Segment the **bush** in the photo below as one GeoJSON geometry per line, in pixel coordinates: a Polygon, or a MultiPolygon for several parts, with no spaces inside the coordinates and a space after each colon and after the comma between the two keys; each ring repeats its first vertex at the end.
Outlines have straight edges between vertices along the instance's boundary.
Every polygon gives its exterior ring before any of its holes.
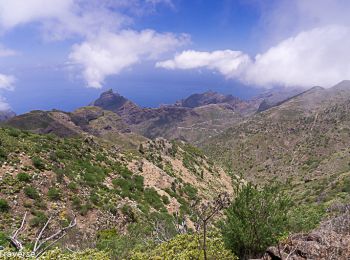
{"type": "Polygon", "coordinates": [[[147,202],[153,207],[158,210],[164,207],[162,200],[160,196],[154,188],[146,188],[144,192],[144,197],[146,201],[147,202]]]}
{"type": "Polygon", "coordinates": [[[48,191],[48,194],[47,194],[50,200],[55,201],[60,199],[61,195],[59,190],[53,187],[54,188],[50,188],[48,191]]]}
{"type": "Polygon", "coordinates": [[[32,177],[28,174],[23,172],[19,173],[18,172],[17,177],[18,181],[24,182],[28,182],[26,183],[30,182],[31,178],[32,177]]]}
{"type": "Polygon", "coordinates": [[[272,186],[266,187],[260,190],[251,184],[246,184],[239,192],[236,198],[226,212],[226,218],[221,227],[223,236],[226,246],[242,259],[253,258],[258,258],[265,251],[267,247],[276,244],[281,237],[286,234],[289,222],[288,217],[288,210],[291,206],[291,200],[281,192],[277,186],[272,186]]]}
{"type": "Polygon", "coordinates": [[[45,169],[45,165],[42,159],[36,156],[35,156],[32,158],[32,162],[34,166],[35,167],[40,170],[44,170],[45,169]]]}
{"type": "MultiPolygon", "coordinates": [[[[184,235],[177,235],[176,237],[165,243],[158,245],[155,249],[149,250],[146,252],[139,252],[135,251],[131,257],[132,260],[155,259],[172,259],[176,260],[189,259],[204,259],[203,251],[200,249],[199,244],[200,243],[198,235],[182,234],[184,235]]],[[[207,248],[207,259],[233,260],[237,259],[229,250],[225,249],[224,244],[221,237],[218,234],[212,233],[208,235],[207,248]]]]}
{"type": "Polygon", "coordinates": [[[46,215],[41,211],[37,211],[33,212],[34,216],[30,221],[30,225],[33,227],[37,227],[42,226],[46,223],[48,219],[46,215]]]}
{"type": "Polygon", "coordinates": [[[70,182],[67,187],[71,190],[74,191],[78,190],[78,187],[76,183],[74,182],[70,182]]]}
{"type": "Polygon", "coordinates": [[[7,158],[7,153],[1,146],[0,148],[0,161],[5,161],[7,158]]]}
{"type": "Polygon", "coordinates": [[[8,237],[5,233],[1,232],[0,233],[0,246],[6,247],[5,246],[7,243],[8,245],[8,237]]]}
{"type": "Polygon", "coordinates": [[[39,199],[40,195],[39,197],[39,194],[35,188],[30,186],[26,186],[24,189],[24,192],[26,196],[32,199],[39,199]]]}
{"type": "Polygon", "coordinates": [[[0,212],[7,212],[10,208],[9,204],[8,203],[5,199],[0,199],[0,212]]]}
{"type": "Polygon", "coordinates": [[[107,252],[102,251],[98,251],[94,249],[85,249],[81,251],[77,251],[72,253],[59,249],[52,249],[54,250],[49,250],[44,253],[40,258],[40,259],[45,260],[60,259],[62,260],[69,259],[90,260],[92,259],[97,260],[109,260],[110,258],[107,252]]]}

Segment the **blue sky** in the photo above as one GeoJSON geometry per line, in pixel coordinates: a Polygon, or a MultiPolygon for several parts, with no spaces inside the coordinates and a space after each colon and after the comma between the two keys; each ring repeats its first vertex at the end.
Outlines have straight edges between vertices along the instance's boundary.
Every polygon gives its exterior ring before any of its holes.
{"type": "Polygon", "coordinates": [[[60,109],[69,111],[89,103],[103,91],[111,88],[142,106],[156,106],[162,103],[170,103],[196,92],[211,90],[233,94],[243,98],[248,98],[275,87],[311,87],[315,85],[329,87],[341,80],[350,78],[350,55],[348,48],[350,41],[349,17],[350,3],[344,0],[294,0],[128,0],[10,0],[0,0],[0,109],[12,108],[16,113],[22,113],[35,109],[60,109]]]}

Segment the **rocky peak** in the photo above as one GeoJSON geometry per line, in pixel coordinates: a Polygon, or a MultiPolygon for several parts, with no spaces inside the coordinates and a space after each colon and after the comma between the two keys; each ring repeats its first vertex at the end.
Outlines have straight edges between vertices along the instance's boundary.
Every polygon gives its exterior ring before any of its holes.
{"type": "Polygon", "coordinates": [[[234,103],[238,103],[242,102],[240,99],[231,95],[225,95],[212,91],[207,91],[207,92],[196,94],[194,94],[183,100],[179,102],[177,102],[177,104],[181,104],[181,106],[186,107],[193,108],[202,106],[212,104],[231,103],[230,104],[234,103]]]}
{"type": "Polygon", "coordinates": [[[99,98],[92,103],[93,106],[96,106],[102,108],[102,109],[112,111],[116,113],[121,116],[131,114],[137,111],[142,110],[136,104],[117,93],[115,93],[111,88],[107,91],[102,93],[99,98]]]}

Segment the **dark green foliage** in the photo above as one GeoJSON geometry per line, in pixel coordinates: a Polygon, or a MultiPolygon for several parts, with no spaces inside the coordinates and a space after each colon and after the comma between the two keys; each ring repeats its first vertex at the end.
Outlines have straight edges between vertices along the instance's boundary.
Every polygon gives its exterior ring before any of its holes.
{"type": "Polygon", "coordinates": [[[234,253],[242,259],[255,258],[260,257],[267,247],[276,244],[281,237],[286,234],[289,221],[287,213],[291,205],[290,199],[286,196],[275,186],[268,186],[260,190],[251,184],[242,187],[232,204],[226,211],[226,219],[222,226],[222,232],[226,246],[231,249],[234,253]]]}
{"type": "Polygon", "coordinates": [[[74,208],[78,210],[81,209],[81,201],[78,196],[73,196],[72,200],[72,204],[74,208]]]}
{"type": "Polygon", "coordinates": [[[26,196],[32,199],[39,199],[40,196],[38,192],[34,187],[30,186],[27,186],[24,188],[24,192],[26,196]]]}
{"type": "Polygon", "coordinates": [[[48,194],[47,194],[50,200],[55,201],[60,199],[61,197],[60,191],[57,189],[53,187],[48,190],[48,194]]]}
{"type": "Polygon", "coordinates": [[[1,146],[0,149],[0,162],[3,161],[5,161],[7,158],[7,153],[1,146]]]}
{"type": "Polygon", "coordinates": [[[324,217],[326,212],[324,206],[320,205],[315,205],[309,204],[307,205],[300,205],[292,208],[288,214],[289,214],[289,228],[293,233],[302,232],[307,232],[317,227],[317,226],[321,221],[324,217]]]}
{"type": "Polygon", "coordinates": [[[153,207],[158,210],[164,207],[162,200],[160,196],[154,188],[146,188],[144,191],[144,197],[147,202],[153,207]]]}
{"type": "Polygon", "coordinates": [[[8,236],[4,233],[0,231],[0,246],[1,246],[5,247],[8,243],[8,236]]]}
{"type": "Polygon", "coordinates": [[[122,235],[118,233],[115,229],[103,230],[98,233],[96,247],[97,249],[107,251],[111,253],[111,259],[130,259],[130,254],[136,247],[141,249],[145,246],[143,241],[150,240],[151,233],[152,231],[151,226],[146,223],[132,223],[128,225],[128,231],[126,235],[122,235]]]}
{"type": "Polygon", "coordinates": [[[91,205],[87,203],[88,204],[81,205],[79,212],[82,216],[85,216],[92,207],[91,205]]]}
{"type": "Polygon", "coordinates": [[[21,133],[21,131],[17,129],[13,128],[8,128],[7,131],[10,136],[15,137],[19,137],[21,133]]]}
{"type": "Polygon", "coordinates": [[[43,161],[40,157],[36,156],[32,157],[32,162],[34,166],[35,167],[40,170],[44,170],[45,169],[45,165],[43,161]]]}
{"type": "Polygon", "coordinates": [[[121,209],[121,211],[125,217],[126,215],[128,219],[128,222],[136,222],[136,215],[131,206],[125,204],[121,209]]]}
{"type": "Polygon", "coordinates": [[[350,178],[345,178],[347,179],[344,179],[343,183],[343,187],[342,187],[341,191],[344,192],[350,193],[350,178]]]}
{"type": "Polygon", "coordinates": [[[198,193],[197,189],[190,184],[188,183],[186,183],[182,189],[182,191],[190,198],[188,199],[195,200],[197,197],[197,191],[198,193]]]}
{"type": "Polygon", "coordinates": [[[71,182],[68,184],[68,188],[73,191],[76,191],[78,188],[77,184],[75,182],[71,182]]]}
{"type": "Polygon", "coordinates": [[[168,196],[164,195],[163,194],[162,199],[163,203],[167,205],[170,203],[168,196]]]}
{"type": "Polygon", "coordinates": [[[119,192],[119,194],[123,197],[128,197],[135,200],[139,201],[140,197],[142,196],[142,192],[144,188],[144,179],[142,176],[138,175],[130,176],[129,174],[125,176],[127,177],[126,178],[122,178],[114,179],[112,182],[119,192]]]}
{"type": "Polygon", "coordinates": [[[90,199],[93,204],[98,205],[99,205],[100,200],[98,195],[95,193],[91,193],[90,195],[90,199]]]}
{"type": "Polygon", "coordinates": [[[31,176],[28,174],[24,172],[20,172],[22,173],[17,174],[17,179],[22,182],[26,182],[27,183],[31,181],[31,176]]]}
{"type": "Polygon", "coordinates": [[[9,204],[8,203],[5,199],[0,199],[0,212],[7,212],[10,208],[9,204]]]}
{"type": "Polygon", "coordinates": [[[46,223],[48,219],[44,212],[40,211],[35,211],[33,212],[34,216],[30,221],[30,225],[33,227],[38,227],[42,226],[46,223]]]}

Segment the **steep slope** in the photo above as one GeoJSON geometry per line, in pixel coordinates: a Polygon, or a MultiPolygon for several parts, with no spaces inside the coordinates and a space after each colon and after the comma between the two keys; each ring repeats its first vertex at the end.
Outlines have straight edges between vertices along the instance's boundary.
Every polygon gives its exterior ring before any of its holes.
{"type": "Polygon", "coordinates": [[[191,205],[194,201],[211,199],[221,191],[232,193],[231,178],[226,175],[223,170],[217,167],[199,150],[187,144],[181,143],[170,143],[162,139],[146,142],[140,145],[139,152],[121,152],[110,146],[106,146],[94,137],[59,138],[53,135],[37,134],[10,128],[0,128],[0,201],[0,231],[10,234],[19,225],[26,211],[28,214],[26,228],[22,236],[33,239],[45,223],[48,217],[52,216],[52,224],[48,227],[51,232],[68,223],[75,215],[77,219],[77,229],[61,241],[73,248],[83,248],[95,243],[96,236],[100,231],[114,229],[121,233],[125,232],[129,225],[145,226],[150,229],[155,222],[173,218],[172,214],[178,212],[191,228],[191,205]]]}
{"type": "Polygon", "coordinates": [[[349,162],[350,158],[350,116],[350,84],[347,80],[330,89],[324,89],[317,87],[298,95],[279,105],[256,115],[227,130],[223,133],[202,144],[206,151],[216,158],[220,158],[225,165],[230,168],[232,172],[243,175],[247,179],[259,183],[268,183],[275,179],[289,183],[295,195],[303,200],[325,202],[338,198],[349,198],[348,190],[350,174],[349,162]]]}

